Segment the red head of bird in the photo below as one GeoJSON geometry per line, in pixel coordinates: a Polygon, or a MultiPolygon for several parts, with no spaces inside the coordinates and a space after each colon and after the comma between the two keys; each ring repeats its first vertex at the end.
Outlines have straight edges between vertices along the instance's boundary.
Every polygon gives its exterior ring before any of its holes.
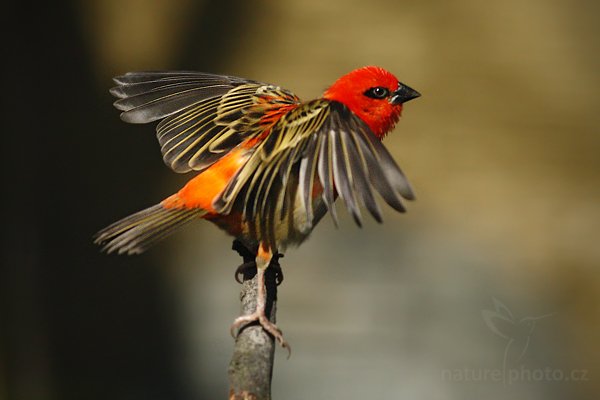
{"type": "Polygon", "coordinates": [[[381,140],[392,129],[400,117],[403,103],[420,96],[418,92],[399,82],[395,76],[383,68],[372,66],[367,66],[353,71],[341,77],[330,87],[325,91],[323,98],[343,103],[366,123],[377,137],[381,140]]]}

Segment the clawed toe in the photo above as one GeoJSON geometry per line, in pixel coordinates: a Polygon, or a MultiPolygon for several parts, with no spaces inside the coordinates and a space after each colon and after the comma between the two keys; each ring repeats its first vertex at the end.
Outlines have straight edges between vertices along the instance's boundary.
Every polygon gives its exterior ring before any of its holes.
{"type": "Polygon", "coordinates": [[[237,268],[234,274],[235,279],[239,284],[243,284],[245,274],[250,270],[254,270],[254,274],[255,273],[256,267],[256,262],[254,261],[250,261],[244,263],[237,267],[237,268]]]}
{"type": "Polygon", "coordinates": [[[274,337],[274,338],[280,346],[288,351],[288,359],[291,354],[291,347],[287,341],[283,337],[282,331],[274,324],[267,319],[265,315],[255,311],[255,313],[238,317],[233,323],[230,328],[230,332],[232,337],[236,338],[244,327],[253,322],[258,321],[262,328],[268,333],[274,337]]]}

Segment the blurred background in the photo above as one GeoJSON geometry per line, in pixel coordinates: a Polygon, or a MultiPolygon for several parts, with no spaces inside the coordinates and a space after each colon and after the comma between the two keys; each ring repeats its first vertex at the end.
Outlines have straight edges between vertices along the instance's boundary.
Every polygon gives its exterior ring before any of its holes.
{"type": "Polygon", "coordinates": [[[100,0],[29,3],[10,1],[3,9],[5,33],[2,109],[4,206],[0,298],[0,400],[99,399],[214,399],[227,397],[227,368],[233,344],[227,329],[239,311],[239,288],[232,275],[240,260],[230,249],[231,240],[209,223],[196,223],[140,257],[107,256],[91,243],[91,235],[105,225],[156,202],[177,190],[189,177],[174,174],[163,164],[152,127],[122,124],[109,96],[111,77],[132,70],[186,69],[229,74],[279,84],[306,99],[316,97],[339,76],[362,65],[382,65],[423,95],[406,106],[402,120],[385,142],[412,182],[418,198],[402,216],[386,208],[384,225],[371,223],[359,230],[344,212],[339,230],[326,217],[303,247],[288,251],[282,262],[286,278],[279,290],[278,323],[295,350],[290,360],[277,350],[272,391],[275,399],[472,399],[592,399],[600,392],[600,210],[599,53],[598,2],[589,0],[425,1],[286,1],[100,0]]]}

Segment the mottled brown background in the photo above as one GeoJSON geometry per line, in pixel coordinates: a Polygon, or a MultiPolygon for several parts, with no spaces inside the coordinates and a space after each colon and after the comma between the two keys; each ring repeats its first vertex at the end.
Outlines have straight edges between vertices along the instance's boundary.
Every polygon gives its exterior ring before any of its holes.
{"type": "MultiPolygon", "coordinates": [[[[236,75],[279,84],[308,99],[316,96],[337,77],[361,65],[381,64],[424,95],[408,105],[396,130],[385,142],[410,178],[418,196],[406,215],[395,215],[388,207],[384,224],[369,223],[360,231],[345,214],[339,230],[326,218],[303,248],[288,251],[283,261],[286,279],[280,288],[279,323],[295,350],[290,361],[277,352],[273,390],[276,399],[592,399],[600,390],[600,180],[598,2],[588,0],[426,1],[295,1],[91,0],[33,3],[10,1],[5,6],[2,107],[4,234],[0,280],[0,399],[213,399],[227,396],[226,370],[232,346],[227,327],[238,312],[238,287],[232,273],[239,260],[230,250],[230,239],[207,223],[198,223],[140,257],[105,256],[91,244],[92,233],[112,221],[160,200],[185,182],[163,166],[151,126],[128,126],[120,122],[108,92],[112,76],[131,70],[191,69],[236,75]],[[552,314],[536,323],[518,368],[524,372],[548,367],[566,374],[585,370],[585,381],[547,379],[506,385],[480,373],[500,369],[508,340],[494,334],[482,317],[483,310],[494,310],[494,298],[506,305],[517,319],[552,314]],[[462,374],[465,369],[475,371],[473,380],[462,374]]],[[[517,323],[515,338],[526,341],[527,335],[517,323]]]]}

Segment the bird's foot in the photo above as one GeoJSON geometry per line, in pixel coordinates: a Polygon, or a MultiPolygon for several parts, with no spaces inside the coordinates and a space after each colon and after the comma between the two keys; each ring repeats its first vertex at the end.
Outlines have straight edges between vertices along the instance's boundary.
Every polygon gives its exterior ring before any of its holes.
{"type": "Polygon", "coordinates": [[[248,315],[244,315],[236,318],[230,328],[230,333],[235,339],[243,329],[244,327],[253,322],[258,322],[266,332],[273,336],[279,345],[288,351],[288,359],[291,354],[291,348],[287,341],[285,341],[281,330],[265,316],[264,311],[258,310],[253,313],[248,315]]]}

